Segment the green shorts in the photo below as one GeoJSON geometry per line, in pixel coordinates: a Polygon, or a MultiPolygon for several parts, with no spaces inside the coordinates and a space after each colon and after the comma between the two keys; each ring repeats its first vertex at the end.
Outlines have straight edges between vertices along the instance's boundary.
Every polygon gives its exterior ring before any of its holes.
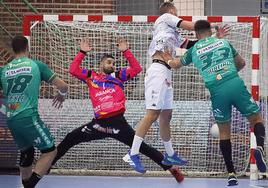
{"type": "Polygon", "coordinates": [[[243,115],[247,117],[258,112],[259,112],[259,107],[252,97],[252,96],[248,91],[242,79],[238,77],[229,80],[219,85],[212,88],[210,88],[211,99],[213,112],[214,117],[217,123],[226,123],[231,121],[232,107],[233,106],[243,115]]]}
{"type": "Polygon", "coordinates": [[[33,146],[42,151],[43,150],[47,150],[53,147],[54,145],[54,140],[48,129],[45,125],[43,121],[38,117],[40,116],[32,116],[34,117],[29,117],[13,120],[8,120],[7,123],[8,126],[14,139],[20,150],[23,150],[33,146]]]}

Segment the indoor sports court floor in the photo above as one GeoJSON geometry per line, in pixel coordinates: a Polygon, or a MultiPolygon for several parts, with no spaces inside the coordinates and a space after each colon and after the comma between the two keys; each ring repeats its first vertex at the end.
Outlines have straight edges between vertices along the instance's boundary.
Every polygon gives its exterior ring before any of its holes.
{"type": "MultiPolygon", "coordinates": [[[[226,179],[206,178],[186,178],[183,183],[179,184],[172,178],[146,177],[122,177],[100,176],[46,176],[41,180],[36,188],[217,188],[226,187],[226,179]]],[[[20,180],[20,176],[10,175],[0,175],[0,188],[21,188],[20,180]]],[[[239,185],[232,188],[268,188],[268,180],[250,181],[247,179],[239,179],[239,185]]]]}

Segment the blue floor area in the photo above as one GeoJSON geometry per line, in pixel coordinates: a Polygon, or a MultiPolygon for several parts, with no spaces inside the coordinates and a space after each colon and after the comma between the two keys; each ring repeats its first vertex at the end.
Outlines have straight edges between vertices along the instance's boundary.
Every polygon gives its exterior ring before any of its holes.
{"type": "MultiPolygon", "coordinates": [[[[179,184],[173,178],[157,177],[122,177],[100,176],[45,176],[39,183],[35,188],[217,188],[226,187],[226,179],[212,178],[186,178],[183,183],[179,184]]],[[[2,175],[0,178],[0,188],[21,188],[20,177],[11,175],[2,175]]],[[[268,180],[250,181],[247,179],[239,179],[239,185],[232,188],[268,188],[268,180]]]]}

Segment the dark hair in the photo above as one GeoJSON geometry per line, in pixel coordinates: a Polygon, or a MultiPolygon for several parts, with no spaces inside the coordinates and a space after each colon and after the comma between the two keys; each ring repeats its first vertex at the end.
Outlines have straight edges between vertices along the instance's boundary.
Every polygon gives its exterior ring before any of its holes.
{"type": "Polygon", "coordinates": [[[15,54],[17,54],[21,52],[25,52],[27,50],[28,46],[28,41],[26,37],[22,36],[15,36],[12,40],[12,48],[15,54]]]}
{"type": "Polygon", "coordinates": [[[200,33],[207,31],[210,31],[211,30],[211,26],[210,22],[209,22],[206,20],[199,20],[195,22],[194,27],[195,32],[200,33]]]}
{"type": "Polygon", "coordinates": [[[110,54],[106,54],[102,56],[101,61],[103,61],[108,58],[116,59],[110,54]]]}
{"type": "Polygon", "coordinates": [[[169,12],[170,9],[175,8],[174,4],[170,2],[165,2],[161,4],[159,8],[160,15],[164,14],[169,12]]]}

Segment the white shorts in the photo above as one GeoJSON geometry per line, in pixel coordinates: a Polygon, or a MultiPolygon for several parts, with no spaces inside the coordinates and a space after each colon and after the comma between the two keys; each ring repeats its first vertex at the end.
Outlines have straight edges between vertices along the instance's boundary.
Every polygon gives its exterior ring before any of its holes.
{"type": "Polygon", "coordinates": [[[153,109],[157,110],[168,109],[172,109],[173,107],[173,90],[171,80],[172,75],[170,69],[163,65],[158,63],[152,63],[149,69],[147,70],[145,78],[145,97],[146,109],[153,109]]]}

